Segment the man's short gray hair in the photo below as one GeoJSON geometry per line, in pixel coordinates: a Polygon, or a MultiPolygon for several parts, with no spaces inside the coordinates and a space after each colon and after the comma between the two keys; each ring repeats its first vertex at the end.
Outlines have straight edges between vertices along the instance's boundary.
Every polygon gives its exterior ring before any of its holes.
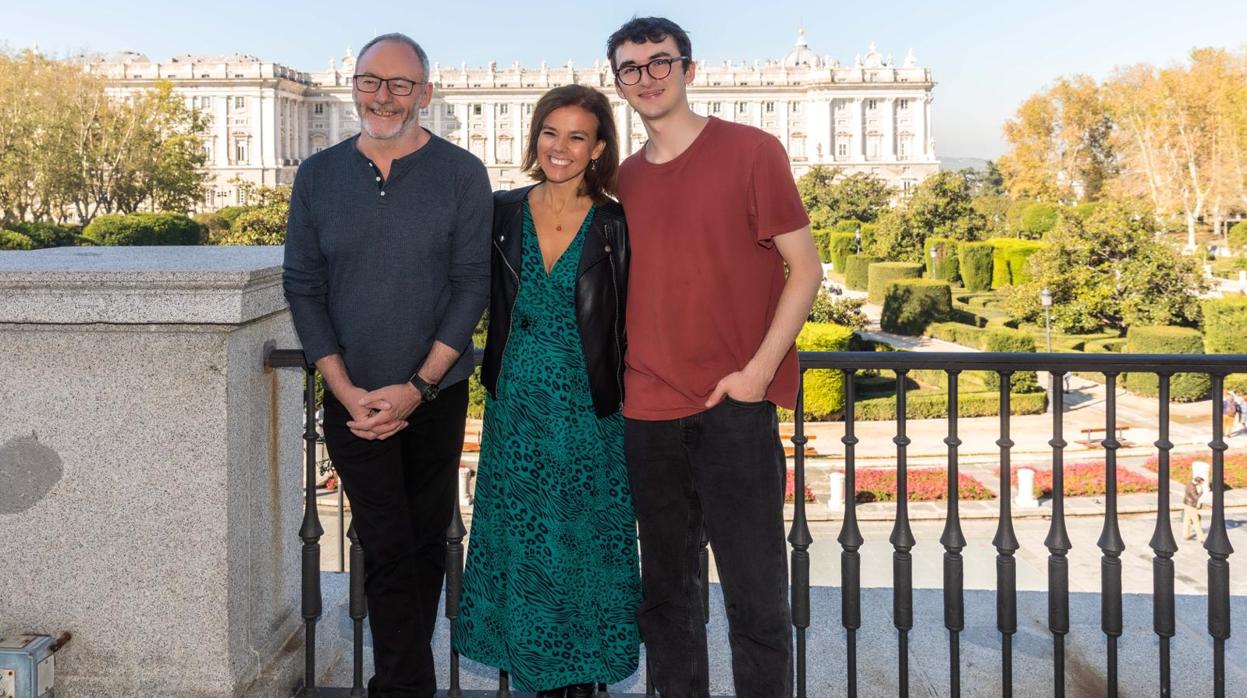
{"type": "Polygon", "coordinates": [[[357,62],[362,59],[368,50],[378,43],[390,41],[406,45],[416,54],[421,64],[424,82],[429,80],[429,61],[426,52],[418,43],[403,33],[394,32],[377,36],[366,43],[360,50],[356,58],[357,62]]]}

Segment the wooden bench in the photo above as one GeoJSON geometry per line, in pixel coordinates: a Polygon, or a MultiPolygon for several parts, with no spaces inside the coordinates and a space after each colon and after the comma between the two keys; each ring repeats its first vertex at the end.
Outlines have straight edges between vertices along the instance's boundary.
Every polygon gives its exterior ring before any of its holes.
{"type": "MultiPolygon", "coordinates": [[[[780,438],[784,445],[785,457],[793,457],[795,454],[795,447],[791,442],[793,435],[792,433],[781,433],[780,438]]],[[[819,455],[815,448],[807,442],[818,439],[816,435],[806,435],[807,443],[804,449],[804,453],[806,457],[819,455]]]]}
{"type": "MultiPolygon", "coordinates": [[[[1083,436],[1082,442],[1086,447],[1101,446],[1103,438],[1097,439],[1092,438],[1094,434],[1105,435],[1107,431],[1106,427],[1101,426],[1099,427],[1087,427],[1080,429],[1083,436]]],[[[1124,433],[1130,429],[1131,425],[1120,424],[1115,426],[1116,438],[1120,445],[1124,446],[1130,443],[1124,438],[1124,433]]]]}

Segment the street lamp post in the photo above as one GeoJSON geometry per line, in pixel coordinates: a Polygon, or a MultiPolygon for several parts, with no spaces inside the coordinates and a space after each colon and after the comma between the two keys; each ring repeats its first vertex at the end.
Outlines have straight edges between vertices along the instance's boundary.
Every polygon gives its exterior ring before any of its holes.
{"type": "MultiPolygon", "coordinates": [[[[1051,354],[1052,350],[1051,339],[1050,310],[1052,303],[1052,295],[1050,290],[1046,287],[1041,290],[1041,304],[1044,310],[1045,322],[1046,346],[1046,353],[1051,354]]],[[[1054,415],[1058,409],[1053,388],[1052,382],[1049,378],[1047,388],[1050,405],[1054,415]]]]}
{"type": "Polygon", "coordinates": [[[935,279],[938,278],[937,267],[937,262],[938,250],[934,245],[930,250],[931,266],[931,278],[935,279]]]}
{"type": "Polygon", "coordinates": [[[855,233],[856,253],[859,254],[861,253],[861,241],[862,237],[861,230],[861,225],[859,224],[856,228],[855,233]]]}

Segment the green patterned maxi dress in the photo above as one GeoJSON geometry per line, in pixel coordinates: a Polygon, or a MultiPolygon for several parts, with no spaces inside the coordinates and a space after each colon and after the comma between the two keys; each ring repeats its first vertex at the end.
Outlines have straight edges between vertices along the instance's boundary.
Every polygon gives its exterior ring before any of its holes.
{"type": "Polygon", "coordinates": [[[572,243],[547,275],[528,205],[524,203],[521,280],[494,400],[487,397],[473,517],[454,646],[462,655],[509,672],[515,688],[522,691],[546,690],[576,683],[622,681],[637,669],[639,637],[634,615],[640,598],[634,517],[624,461],[623,420],[619,412],[600,420],[594,411],[575,313],[575,281],[580,258],[594,210],[590,211],[572,243]]]}

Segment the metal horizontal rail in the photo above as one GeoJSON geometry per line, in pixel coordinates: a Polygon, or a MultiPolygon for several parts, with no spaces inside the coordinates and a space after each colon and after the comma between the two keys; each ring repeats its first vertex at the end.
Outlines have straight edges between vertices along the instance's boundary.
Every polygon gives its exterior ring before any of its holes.
{"type": "Polygon", "coordinates": [[[1197,354],[1102,354],[1034,353],[944,352],[798,352],[802,369],[858,369],[910,370],[921,369],[1010,371],[1028,370],[1081,371],[1123,373],[1130,372],[1171,374],[1177,372],[1190,372],[1220,375],[1247,371],[1247,354],[1223,354],[1215,355],[1197,354]]]}

